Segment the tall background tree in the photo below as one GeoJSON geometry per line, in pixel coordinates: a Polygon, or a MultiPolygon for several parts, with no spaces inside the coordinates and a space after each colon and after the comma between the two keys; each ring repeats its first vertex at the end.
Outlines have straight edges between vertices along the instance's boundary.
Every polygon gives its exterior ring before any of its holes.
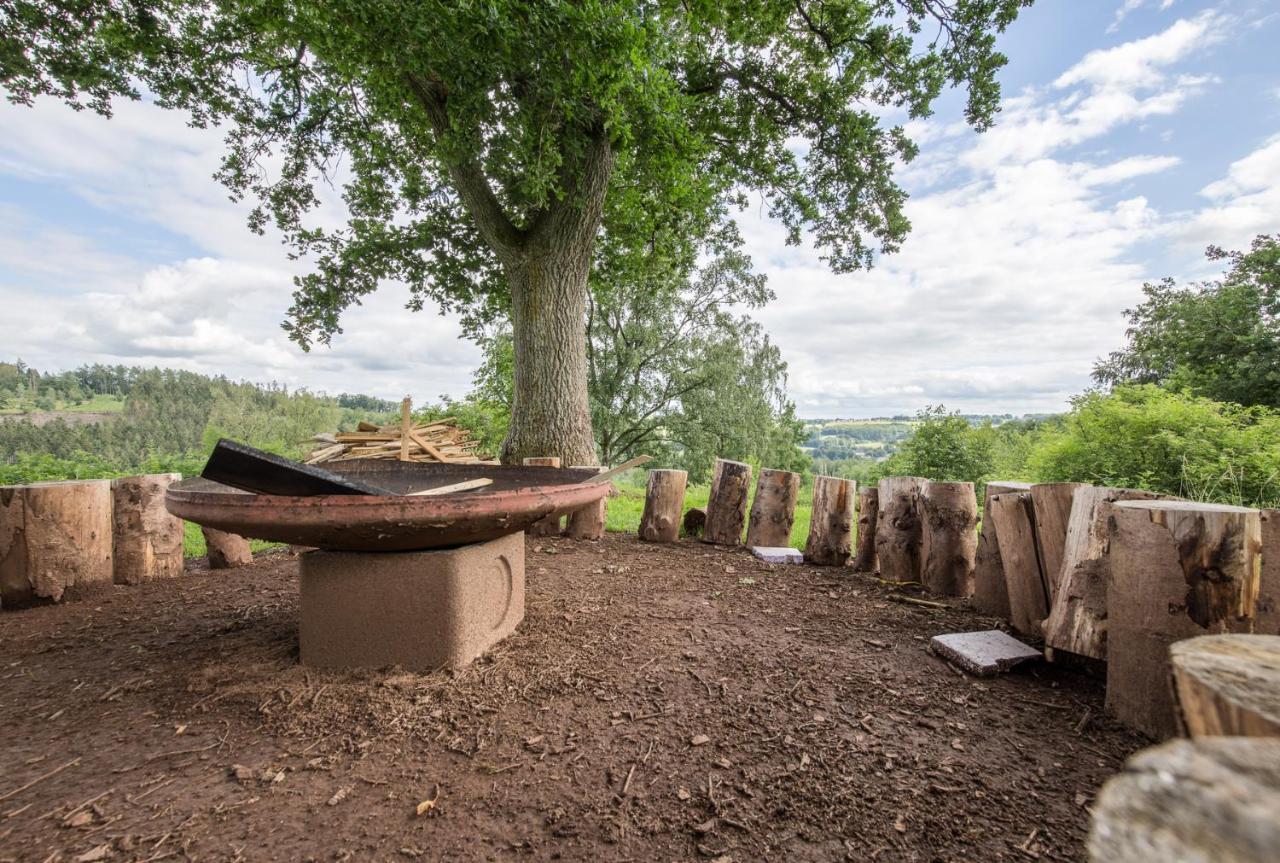
{"type": "Polygon", "coordinates": [[[796,243],[806,231],[836,271],[868,265],[877,249],[894,250],[908,229],[892,167],[916,152],[903,130],[878,119],[888,105],[920,118],[947,84],[967,88],[966,118],[978,130],[990,124],[998,104],[996,36],[1030,0],[759,0],[745,5],[696,0],[546,2],[458,0],[220,0],[0,0],[0,82],[17,104],[48,96],[107,114],[115,97],[141,98],[144,87],[161,106],[187,111],[195,124],[224,126],[229,149],[219,176],[235,194],[258,198],[249,223],[256,231],[273,222],[298,255],[314,256],[314,271],[300,278],[285,329],[304,347],[340,332],[339,313],[390,278],[407,283],[417,309],[429,302],[461,312],[470,327],[509,315],[514,347],[514,403],[503,457],[556,454],[575,464],[595,457],[589,405],[585,327],[588,273],[599,234],[619,231],[641,212],[666,214],[672,226],[695,227],[706,213],[757,190],[796,243]],[[318,203],[317,183],[338,177],[350,218],[336,231],[320,228],[307,216],[318,203]]]}

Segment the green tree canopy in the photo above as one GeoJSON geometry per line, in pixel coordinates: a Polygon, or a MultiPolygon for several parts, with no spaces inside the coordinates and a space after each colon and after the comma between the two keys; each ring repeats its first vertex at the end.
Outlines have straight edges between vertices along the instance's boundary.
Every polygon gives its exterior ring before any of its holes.
{"type": "Polygon", "coordinates": [[[415,309],[430,303],[461,312],[470,326],[509,314],[514,334],[515,400],[505,456],[553,453],[579,463],[592,456],[585,353],[586,279],[598,235],[626,236],[640,214],[657,214],[677,230],[696,231],[708,212],[757,190],[796,243],[806,231],[837,271],[868,265],[876,250],[894,250],[908,230],[893,166],[916,153],[903,129],[879,120],[887,106],[921,118],[948,84],[966,88],[966,118],[978,130],[989,125],[999,105],[996,73],[1006,60],[994,47],[995,37],[1031,0],[762,0],[727,5],[709,0],[325,0],[0,0],[0,84],[17,104],[47,96],[107,114],[115,97],[150,97],[164,107],[187,111],[196,125],[222,124],[229,148],[219,176],[235,195],[255,197],[251,228],[275,224],[297,255],[312,256],[313,272],[299,279],[285,329],[303,346],[340,332],[339,313],[390,278],[408,284],[415,309]],[[349,217],[336,229],[309,216],[319,202],[318,184],[339,181],[349,217]]]}
{"type": "Polygon", "coordinates": [[[1280,236],[1259,235],[1248,252],[1228,252],[1213,246],[1206,252],[1210,260],[1227,260],[1229,267],[1221,279],[1180,288],[1172,278],[1144,286],[1145,301],[1128,312],[1127,346],[1095,365],[1094,378],[1104,384],[1153,383],[1213,399],[1245,405],[1280,407],[1280,236]]]}

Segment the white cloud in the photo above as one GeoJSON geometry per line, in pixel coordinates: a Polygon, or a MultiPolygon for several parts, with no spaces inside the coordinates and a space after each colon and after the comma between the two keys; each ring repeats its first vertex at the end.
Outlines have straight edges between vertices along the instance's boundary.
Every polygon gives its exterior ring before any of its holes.
{"type": "Polygon", "coordinates": [[[1181,234],[1186,241],[1202,246],[1211,243],[1237,248],[1244,248],[1252,237],[1260,233],[1273,233],[1280,229],[1280,134],[1265,140],[1256,150],[1230,164],[1226,176],[1205,186],[1200,192],[1209,202],[1183,226],[1181,234]]]}
{"type": "Polygon", "coordinates": [[[1125,0],[1116,11],[1114,19],[1107,29],[1108,34],[1117,31],[1120,25],[1129,14],[1143,7],[1158,5],[1160,11],[1168,10],[1173,4],[1175,0],[1125,0]]]}

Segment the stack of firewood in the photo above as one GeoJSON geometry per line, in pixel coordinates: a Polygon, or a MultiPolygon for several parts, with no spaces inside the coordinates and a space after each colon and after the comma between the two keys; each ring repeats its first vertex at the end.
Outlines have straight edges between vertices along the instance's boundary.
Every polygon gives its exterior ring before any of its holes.
{"type": "Polygon", "coordinates": [[[401,422],[390,426],[361,421],[356,431],[317,435],[313,440],[318,444],[304,461],[309,464],[360,459],[398,459],[403,461],[456,463],[465,464],[491,461],[490,457],[480,452],[480,441],[472,439],[468,431],[458,427],[455,418],[449,417],[428,422],[413,422],[410,416],[408,398],[402,404],[401,422]]]}

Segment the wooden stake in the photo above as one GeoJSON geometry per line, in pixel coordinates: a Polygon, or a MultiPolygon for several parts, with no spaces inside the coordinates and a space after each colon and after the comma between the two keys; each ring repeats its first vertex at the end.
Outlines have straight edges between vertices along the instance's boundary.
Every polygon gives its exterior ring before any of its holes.
{"type": "MultiPolygon", "coordinates": [[[[569,538],[579,540],[599,540],[604,536],[607,513],[607,495],[599,500],[573,511],[566,517],[565,534],[569,538]]],[[[607,472],[606,468],[598,466],[577,466],[570,469],[579,470],[594,470],[601,476],[607,472]]],[[[599,478],[593,476],[592,481],[599,478]]]]}
{"type": "MultiPolygon", "coordinates": [[[[532,525],[526,532],[531,536],[558,536],[561,532],[561,516],[552,515],[544,518],[532,525]]],[[[550,457],[527,457],[523,459],[523,466],[533,466],[561,468],[561,458],[552,456],[550,457]]]]}
{"type": "Polygon", "coordinates": [[[991,498],[997,494],[1012,492],[1029,491],[1032,486],[1028,483],[1001,481],[988,482],[985,489],[981,530],[975,555],[973,606],[979,613],[1006,619],[1010,616],[1009,600],[995,522],[990,516],[991,508],[991,498]]]}
{"type": "Polygon", "coordinates": [[[183,550],[184,530],[182,521],[169,513],[165,507],[164,498],[169,485],[181,479],[181,473],[165,473],[119,478],[111,482],[113,505],[113,581],[118,584],[136,584],[150,580],[181,575],[184,567],[183,550]]]}
{"type": "Polygon", "coordinates": [[[857,552],[853,568],[858,572],[871,573],[878,571],[878,563],[875,545],[879,503],[878,502],[878,487],[872,486],[859,488],[858,501],[857,552]]]}
{"type": "Polygon", "coordinates": [[[399,445],[399,460],[404,461],[410,460],[409,452],[412,429],[412,423],[410,411],[411,407],[411,398],[407,395],[401,402],[401,419],[399,445]]]}
{"type": "Polygon", "coordinates": [[[472,490],[488,486],[494,482],[491,478],[483,477],[458,482],[446,485],[408,493],[406,496],[434,496],[472,490]]]}
{"type": "Polygon", "coordinates": [[[1280,738],[1280,636],[1227,634],[1202,636],[1174,643],[1170,649],[1170,658],[1183,728],[1193,737],[1212,736],[1247,736],[1280,738]]]}
{"type": "Polygon", "coordinates": [[[930,482],[924,484],[919,500],[923,530],[922,545],[922,585],[926,591],[937,595],[963,597],[972,594],[977,538],[977,502],[973,483],[966,482],[930,482]]]}
{"type": "Polygon", "coordinates": [[[848,563],[852,550],[852,530],[857,488],[856,481],[829,476],[815,476],[810,529],[804,552],[805,561],[815,565],[843,567],[848,563]]]}
{"type": "Polygon", "coordinates": [[[919,582],[921,577],[921,550],[923,535],[919,511],[919,493],[926,480],[920,477],[888,477],[878,481],[878,512],[876,528],[876,552],[882,577],[890,581],[919,582]]]}
{"type": "Polygon", "coordinates": [[[754,499],[751,507],[746,542],[747,547],[789,547],[801,476],[794,472],[765,468],[760,471],[754,499]]]}
{"type": "Polygon", "coordinates": [[[1009,621],[1014,630],[1024,635],[1037,636],[1041,635],[1041,622],[1047,615],[1047,602],[1036,543],[1032,499],[1029,492],[1010,492],[992,496],[989,502],[990,510],[985,517],[992,519],[997,533],[1010,610],[1009,621]]]}
{"type": "Polygon", "coordinates": [[[1170,684],[1169,647],[1175,641],[1204,634],[1247,632],[1251,629],[1260,576],[1260,512],[1248,508],[1183,501],[1122,501],[1112,505],[1110,547],[1112,569],[1107,594],[1107,678],[1106,707],[1122,722],[1160,740],[1178,732],[1170,684]]]}
{"type": "Polygon", "coordinates": [[[638,531],[639,539],[652,542],[673,542],[678,539],[687,481],[687,472],[680,470],[649,470],[644,508],[638,531]]]}
{"type": "Polygon", "coordinates": [[[706,523],[703,536],[705,542],[734,546],[741,545],[752,473],[750,465],[734,461],[717,459],[715,466],[707,510],[706,523]]]}

